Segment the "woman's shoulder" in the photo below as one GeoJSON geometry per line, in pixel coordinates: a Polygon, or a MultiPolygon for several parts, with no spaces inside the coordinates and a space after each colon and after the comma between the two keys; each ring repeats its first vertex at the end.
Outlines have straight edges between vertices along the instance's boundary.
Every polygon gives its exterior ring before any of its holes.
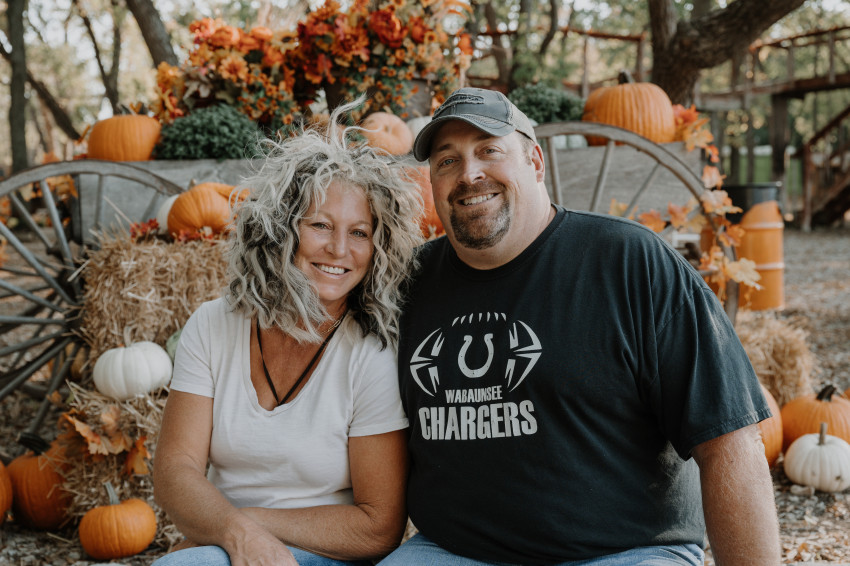
{"type": "Polygon", "coordinates": [[[340,345],[347,350],[348,355],[355,359],[364,360],[373,357],[384,357],[388,356],[394,358],[394,353],[390,347],[384,347],[378,337],[371,332],[364,335],[362,328],[353,317],[349,316],[344,320],[339,329],[342,336],[340,341],[340,345]]]}

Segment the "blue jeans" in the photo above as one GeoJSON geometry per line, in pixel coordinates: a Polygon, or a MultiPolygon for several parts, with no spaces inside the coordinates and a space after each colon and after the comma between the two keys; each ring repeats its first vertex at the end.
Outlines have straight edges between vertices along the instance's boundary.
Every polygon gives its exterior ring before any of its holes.
{"type": "MultiPolygon", "coordinates": [[[[163,556],[154,562],[152,566],[230,566],[230,560],[226,551],[217,546],[202,546],[175,551],[163,556]]],[[[372,566],[370,561],[340,561],[320,556],[296,548],[288,547],[300,566],[372,566]]]]}
{"type": "MultiPolygon", "coordinates": [[[[699,546],[691,544],[682,545],[642,547],[594,559],[565,562],[557,566],[702,566],[704,562],[704,553],[699,546]]],[[[512,566],[508,563],[494,562],[484,562],[453,554],[443,549],[419,533],[406,542],[377,565],[380,566],[512,566]]]]}

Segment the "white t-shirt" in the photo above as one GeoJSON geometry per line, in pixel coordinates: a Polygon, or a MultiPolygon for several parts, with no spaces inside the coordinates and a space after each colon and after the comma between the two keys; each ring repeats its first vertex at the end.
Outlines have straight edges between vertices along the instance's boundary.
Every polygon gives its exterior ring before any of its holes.
{"type": "Polygon", "coordinates": [[[208,478],[235,507],[298,508],[329,504],[351,504],[352,498],[348,451],[348,437],[373,435],[406,428],[408,423],[400,403],[395,354],[389,349],[381,350],[379,341],[371,335],[364,339],[357,323],[347,316],[333,336],[310,378],[293,400],[270,411],[261,407],[250,377],[250,318],[231,310],[224,298],[204,303],[190,318],[182,331],[176,354],[171,389],[213,398],[213,424],[209,460],[208,478]]]}

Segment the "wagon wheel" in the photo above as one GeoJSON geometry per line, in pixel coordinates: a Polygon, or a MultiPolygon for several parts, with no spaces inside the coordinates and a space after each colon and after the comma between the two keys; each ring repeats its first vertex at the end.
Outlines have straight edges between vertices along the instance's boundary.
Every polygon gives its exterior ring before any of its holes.
{"type": "MultiPolygon", "coordinates": [[[[553,202],[572,208],[606,213],[603,200],[615,193],[626,196],[624,217],[639,209],[638,205],[649,201],[652,207],[666,206],[672,191],[683,197],[696,197],[700,209],[692,213],[702,212],[706,218],[711,219],[699,198],[705,189],[701,180],[687,164],[664,147],[630,131],[617,127],[593,122],[573,121],[538,125],[534,131],[545,152],[548,172],[548,186],[553,202]],[[591,136],[605,143],[604,148],[593,148],[593,156],[588,149],[561,150],[556,147],[556,137],[570,135],[591,136]],[[566,165],[569,179],[562,185],[560,167],[564,167],[570,152],[576,151],[588,153],[574,156],[575,170],[566,165]],[[634,169],[622,175],[619,183],[613,180],[618,168],[623,169],[627,164],[634,169]],[[586,174],[583,178],[575,172],[583,169],[586,174]],[[667,187],[666,191],[658,189],[662,185],[667,187]],[[579,188],[588,189],[581,195],[579,188]]],[[[730,279],[727,283],[724,310],[734,325],[738,306],[738,284],[730,279]]],[[[677,235],[671,225],[659,234],[688,255],[692,255],[697,244],[690,242],[679,248],[677,235]]],[[[721,244],[722,252],[732,261],[736,260],[734,248],[721,244]]],[[[708,271],[699,271],[702,276],[710,275],[708,271]]]]}
{"type": "Polygon", "coordinates": [[[47,164],[20,172],[0,182],[0,400],[17,389],[42,401],[31,424],[17,439],[25,447],[43,450],[47,444],[37,433],[50,407],[50,396],[62,385],[84,343],[75,331],[83,296],[83,283],[77,274],[89,250],[97,248],[94,230],[126,230],[131,222],[147,220],[155,215],[160,205],[169,195],[183,193],[182,188],[145,170],[123,163],[94,160],[81,160],[47,164]]]}

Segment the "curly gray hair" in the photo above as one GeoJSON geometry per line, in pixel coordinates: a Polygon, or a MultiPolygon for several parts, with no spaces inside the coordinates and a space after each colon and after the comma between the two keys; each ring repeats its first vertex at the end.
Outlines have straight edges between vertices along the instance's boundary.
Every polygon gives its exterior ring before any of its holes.
{"type": "Polygon", "coordinates": [[[277,326],[300,341],[321,341],[317,328],[328,316],[308,278],[293,262],[299,243],[299,225],[311,212],[313,204],[324,202],[327,189],[334,181],[363,188],[374,219],[372,262],[364,280],[354,288],[348,298],[348,310],[365,334],[374,333],[384,346],[397,347],[398,321],[404,285],[415,266],[415,249],[422,241],[418,220],[423,212],[422,198],[412,175],[412,164],[351,140],[358,128],[340,126],[340,117],[361,103],[362,99],[335,109],[327,126],[313,126],[302,129],[299,135],[281,140],[264,142],[266,152],[257,171],[241,184],[250,188],[250,197],[236,207],[234,214],[235,229],[231,233],[226,253],[229,280],[226,296],[231,306],[250,316],[257,316],[263,327],[277,326]]]}

